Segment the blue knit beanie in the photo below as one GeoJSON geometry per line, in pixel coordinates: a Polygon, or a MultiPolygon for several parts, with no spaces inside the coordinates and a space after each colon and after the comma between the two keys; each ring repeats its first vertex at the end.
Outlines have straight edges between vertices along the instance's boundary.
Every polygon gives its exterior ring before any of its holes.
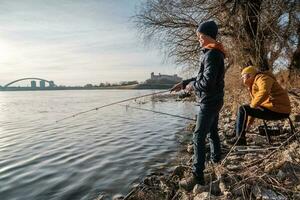
{"type": "Polygon", "coordinates": [[[218,33],[218,28],[217,24],[213,21],[208,21],[201,23],[198,28],[197,31],[198,32],[202,33],[213,38],[214,39],[216,39],[216,37],[218,33]]]}

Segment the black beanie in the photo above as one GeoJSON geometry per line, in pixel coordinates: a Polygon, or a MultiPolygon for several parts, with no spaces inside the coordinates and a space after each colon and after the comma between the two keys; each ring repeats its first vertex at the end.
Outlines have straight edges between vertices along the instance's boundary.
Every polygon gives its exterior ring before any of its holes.
{"type": "Polygon", "coordinates": [[[216,37],[218,33],[218,29],[217,24],[213,21],[208,21],[201,23],[198,28],[197,31],[198,32],[202,33],[213,38],[214,39],[216,39],[216,37]]]}

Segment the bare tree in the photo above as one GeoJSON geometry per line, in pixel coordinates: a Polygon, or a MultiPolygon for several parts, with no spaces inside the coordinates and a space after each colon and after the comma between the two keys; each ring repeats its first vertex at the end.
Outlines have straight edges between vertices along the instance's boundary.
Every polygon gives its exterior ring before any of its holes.
{"type": "Polygon", "coordinates": [[[300,27],[299,25],[297,32],[298,37],[297,41],[298,40],[296,49],[293,53],[291,58],[291,62],[289,66],[289,74],[288,79],[289,79],[291,83],[295,81],[300,78],[300,46],[299,38],[300,36],[300,27]]]}
{"type": "Polygon", "coordinates": [[[192,67],[198,65],[200,52],[200,48],[196,36],[195,31],[199,23],[211,19],[216,21],[219,25],[220,39],[223,43],[227,51],[228,58],[227,62],[234,65],[243,66],[250,62],[257,66],[262,70],[270,68],[280,67],[280,61],[284,60],[284,65],[290,65],[290,69],[296,67],[291,62],[299,45],[300,8],[300,4],[298,0],[207,0],[147,0],[141,7],[135,18],[136,24],[144,37],[159,41],[170,57],[174,58],[177,64],[184,64],[192,67]]]}

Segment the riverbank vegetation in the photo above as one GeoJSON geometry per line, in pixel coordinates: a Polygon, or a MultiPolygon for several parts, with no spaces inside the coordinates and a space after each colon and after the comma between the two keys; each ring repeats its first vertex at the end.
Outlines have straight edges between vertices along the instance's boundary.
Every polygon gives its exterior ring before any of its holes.
{"type": "MultiPolygon", "coordinates": [[[[247,134],[248,147],[233,147],[225,143],[226,138],[234,132],[234,127],[237,107],[242,103],[248,102],[249,97],[247,92],[242,86],[242,84],[235,84],[234,89],[231,81],[235,72],[231,72],[226,75],[226,85],[225,104],[220,113],[219,130],[222,146],[222,162],[217,164],[208,162],[205,172],[206,186],[201,186],[197,185],[190,193],[178,187],[178,182],[182,179],[191,175],[193,148],[191,141],[193,131],[195,126],[194,122],[187,124],[186,128],[189,133],[188,135],[183,135],[180,141],[182,145],[178,150],[177,161],[169,169],[159,170],[153,169],[154,173],[149,175],[139,184],[135,185],[127,195],[123,196],[115,196],[115,199],[136,200],[195,200],[210,199],[214,200],[255,199],[272,199],[279,200],[300,199],[300,105],[300,88],[294,88],[289,90],[289,96],[291,100],[292,110],[291,118],[295,127],[294,134],[290,133],[291,129],[287,120],[280,121],[268,122],[269,127],[279,128],[281,134],[271,137],[272,143],[268,143],[266,136],[259,131],[259,127],[263,124],[261,120],[257,120],[253,127],[247,134]]],[[[154,97],[154,101],[167,100],[170,96],[156,97],[154,97]]],[[[209,160],[209,146],[207,146],[207,160],[209,160]]],[[[188,97],[188,101],[194,102],[195,98],[188,97]]],[[[103,197],[98,199],[105,199],[104,195],[103,197]]]]}
{"type": "MultiPolygon", "coordinates": [[[[226,87],[225,104],[221,112],[219,127],[222,142],[223,156],[222,162],[217,164],[209,163],[205,172],[206,186],[196,186],[192,192],[185,192],[178,187],[178,181],[191,175],[192,148],[190,144],[184,143],[185,148],[178,153],[178,164],[172,169],[170,173],[149,175],[123,199],[132,200],[139,199],[170,199],[174,200],[227,199],[300,199],[300,121],[300,88],[300,2],[293,0],[277,0],[234,1],[223,0],[219,1],[197,0],[172,1],[164,0],[149,0],[142,4],[134,19],[143,38],[147,41],[152,40],[165,52],[167,57],[172,58],[179,66],[188,66],[183,68],[183,72],[190,74],[197,72],[201,54],[195,31],[200,23],[211,19],[215,20],[219,26],[219,39],[224,45],[226,49],[226,87]],[[242,68],[250,64],[255,66],[262,71],[271,70],[277,77],[282,86],[288,90],[292,105],[292,120],[296,129],[292,134],[288,121],[272,122],[268,125],[272,127],[280,127],[280,134],[272,138],[272,144],[268,143],[265,136],[260,134],[259,128],[262,122],[258,120],[248,134],[249,147],[241,148],[228,146],[223,142],[227,136],[233,133],[234,127],[235,114],[239,105],[248,101],[249,97],[246,90],[240,82],[240,72],[242,68]]],[[[189,129],[193,130],[194,124],[190,124],[189,129]]]]}
{"type": "MultiPolygon", "coordinates": [[[[155,43],[165,52],[167,57],[173,59],[178,65],[183,66],[183,73],[192,74],[199,70],[199,61],[201,56],[199,43],[196,36],[195,31],[200,23],[209,20],[214,20],[219,26],[219,39],[226,49],[226,87],[225,104],[221,112],[219,126],[222,143],[223,162],[217,164],[209,163],[205,172],[206,186],[196,186],[192,192],[187,192],[178,188],[178,182],[183,178],[191,175],[192,149],[190,143],[183,143],[184,149],[178,153],[178,162],[170,172],[149,175],[126,196],[119,199],[134,200],[168,199],[173,200],[229,199],[274,199],[279,200],[300,199],[300,125],[299,121],[300,109],[300,15],[300,2],[295,0],[261,0],[247,1],[225,0],[182,0],[178,1],[160,0],[148,0],[141,4],[138,12],[134,18],[141,35],[148,43],[150,39],[155,43]],[[246,91],[240,82],[240,72],[242,68],[252,64],[262,71],[270,70],[274,72],[282,86],[288,90],[292,105],[292,119],[296,129],[294,133],[290,133],[291,129],[287,121],[278,122],[271,122],[269,126],[276,127],[280,126],[281,134],[273,138],[272,144],[268,143],[265,137],[259,134],[259,127],[262,122],[258,120],[248,134],[248,143],[250,147],[240,148],[229,146],[224,143],[225,138],[233,133],[234,127],[235,114],[239,105],[247,102],[249,98],[246,91]]],[[[192,133],[194,124],[188,125],[192,133]]]]}

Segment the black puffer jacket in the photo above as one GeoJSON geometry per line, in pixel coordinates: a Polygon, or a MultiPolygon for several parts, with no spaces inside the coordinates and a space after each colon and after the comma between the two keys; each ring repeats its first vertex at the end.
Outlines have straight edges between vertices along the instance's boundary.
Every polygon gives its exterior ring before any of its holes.
{"type": "Polygon", "coordinates": [[[224,94],[224,76],[225,72],[224,65],[224,55],[221,51],[214,49],[203,49],[204,55],[200,65],[200,69],[197,76],[193,78],[182,81],[183,87],[185,88],[187,84],[188,84],[192,81],[194,81],[193,85],[195,89],[196,93],[200,98],[200,103],[206,103],[223,100],[224,94]]]}

